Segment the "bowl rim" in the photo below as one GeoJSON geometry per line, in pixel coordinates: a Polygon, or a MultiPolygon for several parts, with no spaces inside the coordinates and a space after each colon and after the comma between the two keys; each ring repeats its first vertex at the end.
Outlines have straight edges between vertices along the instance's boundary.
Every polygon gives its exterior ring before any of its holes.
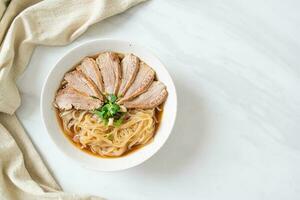
{"type": "MultiPolygon", "coordinates": [[[[84,167],[95,170],[100,171],[107,171],[105,172],[118,171],[128,169],[139,165],[143,163],[157,153],[164,145],[171,134],[175,124],[177,116],[177,94],[175,85],[171,76],[165,66],[159,58],[150,50],[146,47],[135,42],[130,41],[126,40],[109,38],[103,38],[101,39],[95,39],[89,40],[82,42],[74,47],[71,48],[65,52],[59,58],[52,67],[47,74],[43,84],[41,94],[40,107],[43,124],[49,137],[50,137],[52,141],[59,150],[61,152],[68,158],[84,167]],[[167,135],[164,140],[150,155],[145,157],[142,161],[134,163],[134,164],[112,169],[102,169],[96,168],[86,165],[75,158],[71,156],[65,151],[63,149],[57,142],[53,135],[51,134],[46,121],[44,106],[44,98],[47,84],[51,75],[63,60],[70,54],[80,48],[89,44],[96,43],[99,42],[114,42],[125,43],[133,45],[139,49],[141,49],[146,52],[153,57],[158,61],[165,72],[165,75],[170,79],[170,83],[172,88],[174,98],[173,99],[173,112],[174,116],[172,122],[171,120],[170,128],[167,135]]],[[[88,156],[88,153],[83,152],[88,156]]],[[[112,159],[118,159],[117,157],[112,159]]],[[[72,145],[69,140],[70,145],[72,145]]],[[[124,158],[123,156],[119,158],[124,158]]],[[[72,148],[76,148],[75,146],[72,148]]]]}

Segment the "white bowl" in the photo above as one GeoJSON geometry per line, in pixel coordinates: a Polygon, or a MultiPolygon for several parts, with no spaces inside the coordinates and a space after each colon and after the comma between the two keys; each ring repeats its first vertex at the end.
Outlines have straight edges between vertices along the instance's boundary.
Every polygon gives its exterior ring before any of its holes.
{"type": "Polygon", "coordinates": [[[153,155],[163,146],[170,134],[175,121],[177,108],[177,99],[175,87],[171,78],[164,65],[160,62],[158,58],[153,55],[143,47],[130,42],[117,40],[106,39],[104,40],[96,40],[90,41],[76,47],[65,54],[52,69],[48,75],[44,84],[41,96],[41,109],[43,121],[50,136],[59,149],[69,157],[86,167],[93,169],[104,171],[113,171],[125,169],[138,165],[150,158],[153,155]],[[169,94],[165,104],[161,123],[154,138],[154,141],[132,153],[122,157],[110,159],[93,156],[86,153],[75,147],[64,135],[57,121],[54,108],[53,108],[52,103],[57,89],[65,73],[69,70],[84,57],[105,51],[111,51],[125,53],[133,53],[155,70],[158,78],[161,81],[166,85],[169,94]]]}

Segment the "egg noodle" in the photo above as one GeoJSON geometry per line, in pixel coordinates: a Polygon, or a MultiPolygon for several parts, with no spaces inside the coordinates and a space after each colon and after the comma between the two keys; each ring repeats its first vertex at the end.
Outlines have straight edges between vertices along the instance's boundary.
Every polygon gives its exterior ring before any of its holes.
{"type": "Polygon", "coordinates": [[[120,156],[131,149],[140,145],[144,145],[151,141],[154,135],[156,123],[155,113],[157,109],[150,109],[146,110],[136,109],[129,110],[126,114],[126,118],[122,124],[118,127],[112,126],[107,126],[99,117],[88,111],[82,111],[73,109],[66,111],[60,111],[59,116],[61,119],[62,125],[65,132],[71,139],[83,149],[91,150],[95,154],[102,156],[115,157],[120,156]]]}

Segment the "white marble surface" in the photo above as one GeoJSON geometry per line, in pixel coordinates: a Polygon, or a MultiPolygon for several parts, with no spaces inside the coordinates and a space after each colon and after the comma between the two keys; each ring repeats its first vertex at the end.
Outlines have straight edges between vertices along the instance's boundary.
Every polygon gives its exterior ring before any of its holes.
{"type": "Polygon", "coordinates": [[[33,142],[58,181],[65,191],[100,195],[109,199],[126,199],[130,200],[149,199],[202,199],[209,200],[230,199],[257,200],[268,199],[277,200],[286,199],[293,200],[300,199],[300,40],[300,0],[253,0],[249,1],[239,0],[191,0],[187,1],[173,0],[152,0],[125,13],[111,18],[93,26],[82,36],[71,44],[63,47],[37,47],[27,70],[18,82],[22,93],[22,106],[17,113],[33,142]],[[157,54],[166,65],[174,80],[178,91],[179,109],[177,121],[173,132],[166,144],[155,156],[140,166],[124,171],[113,173],[105,173],[88,170],[76,165],[60,153],[48,136],[42,124],[39,106],[42,84],[46,75],[60,57],[69,49],[87,40],[106,37],[130,40],[143,44],[157,54]]]}

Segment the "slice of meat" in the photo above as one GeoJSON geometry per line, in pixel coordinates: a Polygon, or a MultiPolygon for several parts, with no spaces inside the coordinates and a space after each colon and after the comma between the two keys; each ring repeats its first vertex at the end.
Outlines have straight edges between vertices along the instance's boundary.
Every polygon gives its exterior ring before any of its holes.
{"type": "Polygon", "coordinates": [[[121,63],[121,66],[122,76],[120,88],[118,94],[118,96],[124,96],[125,93],[129,87],[130,87],[134,80],[136,76],[139,69],[139,58],[135,56],[132,54],[127,54],[123,59],[121,63]]]}
{"type": "Polygon", "coordinates": [[[85,58],[84,58],[81,64],[76,69],[80,71],[86,75],[86,77],[90,78],[95,84],[98,88],[100,92],[104,93],[104,87],[102,77],[99,69],[94,59],[87,57],[85,58]]]}
{"type": "Polygon", "coordinates": [[[80,92],[76,90],[73,88],[67,86],[67,87],[62,89],[57,92],[55,99],[55,106],[59,108],[60,109],[68,110],[73,108],[83,110],[92,110],[101,107],[104,103],[100,100],[89,96],[85,93],[80,92]]]}
{"type": "Polygon", "coordinates": [[[166,100],[168,93],[164,84],[158,81],[154,81],[145,93],[142,94],[134,99],[127,101],[124,102],[123,105],[128,108],[146,109],[155,108],[166,100]]]}
{"type": "Polygon", "coordinates": [[[154,70],[145,63],[141,62],[140,65],[139,70],[136,76],[134,81],[130,87],[128,89],[123,98],[122,98],[117,102],[121,103],[125,101],[133,98],[137,96],[146,91],[153,81],[155,76],[155,74],[154,70]]]}
{"type": "Polygon", "coordinates": [[[103,101],[103,97],[98,90],[96,85],[81,72],[76,70],[73,71],[68,73],[67,73],[64,78],[68,83],[67,85],[81,92],[85,93],[90,96],[93,96],[98,98],[103,101]]]}
{"type": "Polygon", "coordinates": [[[121,78],[121,74],[120,61],[118,56],[114,53],[110,52],[106,52],[99,55],[96,61],[100,69],[102,76],[104,84],[104,89],[107,94],[117,94],[119,86],[120,86],[121,78]]]}

